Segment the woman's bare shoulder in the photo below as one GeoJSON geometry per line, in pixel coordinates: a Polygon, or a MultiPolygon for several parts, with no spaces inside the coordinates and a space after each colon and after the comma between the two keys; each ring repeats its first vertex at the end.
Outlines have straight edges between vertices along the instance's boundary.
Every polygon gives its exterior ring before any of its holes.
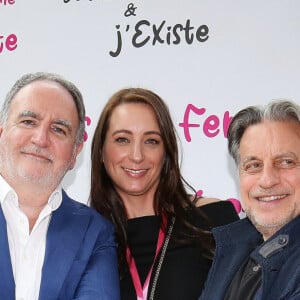
{"type": "Polygon", "coordinates": [[[196,197],[191,196],[191,201],[193,201],[196,207],[198,207],[209,204],[218,202],[222,201],[221,199],[208,197],[200,197],[194,198],[196,197]]]}

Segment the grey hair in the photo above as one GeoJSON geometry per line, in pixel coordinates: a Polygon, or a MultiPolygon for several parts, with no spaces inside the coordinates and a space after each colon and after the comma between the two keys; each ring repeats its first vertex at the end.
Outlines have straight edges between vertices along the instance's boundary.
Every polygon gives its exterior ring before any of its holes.
{"type": "Polygon", "coordinates": [[[79,125],[76,136],[76,143],[77,145],[83,142],[84,137],[85,125],[85,108],[82,95],[78,88],[71,82],[67,80],[61,76],[57,74],[44,72],[38,72],[36,73],[31,73],[23,75],[20,79],[18,79],[7,94],[0,113],[0,123],[2,126],[6,124],[8,117],[11,104],[14,98],[19,91],[24,87],[36,81],[48,81],[57,83],[61,86],[67,90],[72,97],[76,106],[78,114],[79,121],[79,125]]]}
{"type": "Polygon", "coordinates": [[[227,138],[228,138],[228,150],[230,154],[234,160],[238,167],[240,163],[240,142],[245,131],[249,126],[256,124],[261,123],[267,120],[272,121],[287,122],[292,121],[300,123],[300,106],[292,101],[286,100],[274,100],[264,106],[250,106],[246,108],[239,111],[234,117],[231,122],[229,126],[227,138]]]}

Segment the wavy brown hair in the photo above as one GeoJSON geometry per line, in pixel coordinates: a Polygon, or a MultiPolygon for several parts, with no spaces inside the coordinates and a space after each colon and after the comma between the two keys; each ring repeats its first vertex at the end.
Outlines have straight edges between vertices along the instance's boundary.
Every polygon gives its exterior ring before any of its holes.
{"type": "MultiPolygon", "coordinates": [[[[154,112],[158,123],[164,147],[165,155],[164,163],[162,167],[160,180],[154,198],[153,207],[156,215],[160,215],[165,214],[169,222],[173,216],[176,216],[176,222],[180,224],[182,229],[180,240],[186,242],[197,241],[204,253],[211,253],[214,245],[211,234],[209,231],[195,227],[188,221],[187,214],[190,210],[196,212],[195,207],[186,189],[191,189],[195,195],[194,189],[183,179],[180,172],[179,159],[179,155],[176,132],[168,108],[162,99],[156,94],[149,90],[138,88],[128,88],[116,92],[109,100],[105,106],[101,114],[93,136],[91,154],[91,183],[90,202],[91,206],[114,223],[116,230],[116,237],[118,245],[118,255],[121,274],[126,266],[126,253],[127,237],[126,233],[127,219],[126,209],[120,196],[117,192],[111,179],[107,173],[103,161],[103,148],[111,116],[115,108],[121,104],[132,103],[142,103],[150,106],[154,112]]],[[[205,223],[206,215],[202,214],[204,225],[205,223]]],[[[207,229],[209,224],[207,219],[207,229]]]]}

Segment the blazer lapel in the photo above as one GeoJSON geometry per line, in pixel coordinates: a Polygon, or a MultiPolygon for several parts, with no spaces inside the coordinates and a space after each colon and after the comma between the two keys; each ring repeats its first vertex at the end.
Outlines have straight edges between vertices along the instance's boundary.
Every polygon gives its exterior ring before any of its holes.
{"type": "Polygon", "coordinates": [[[77,251],[80,246],[85,235],[86,229],[89,223],[90,217],[86,215],[77,214],[77,210],[67,197],[65,194],[61,205],[52,215],[48,230],[44,263],[42,271],[42,275],[39,299],[58,299],[60,291],[71,266],[76,256],[77,251]]]}
{"type": "Polygon", "coordinates": [[[0,299],[15,299],[15,285],[12,268],[10,255],[8,242],[7,231],[7,227],[6,223],[1,206],[0,207],[0,271],[2,275],[0,281],[0,299]]]}

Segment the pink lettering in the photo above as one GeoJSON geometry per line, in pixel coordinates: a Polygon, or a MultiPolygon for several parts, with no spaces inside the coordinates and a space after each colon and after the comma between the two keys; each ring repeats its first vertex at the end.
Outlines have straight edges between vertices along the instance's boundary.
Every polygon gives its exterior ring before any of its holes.
{"type": "Polygon", "coordinates": [[[184,114],[184,118],[183,123],[179,123],[179,126],[184,128],[184,134],[186,141],[191,142],[191,139],[189,129],[191,127],[200,127],[200,125],[198,124],[193,124],[189,123],[190,110],[196,113],[197,115],[201,115],[205,113],[205,108],[201,108],[199,109],[193,105],[192,104],[188,104],[184,114]]]}
{"type": "Polygon", "coordinates": [[[6,37],[0,35],[0,54],[2,53],[4,49],[8,50],[9,51],[14,51],[17,47],[17,36],[15,34],[11,34],[6,37]]]}
{"type": "Polygon", "coordinates": [[[223,116],[223,123],[220,122],[220,118],[216,115],[212,115],[204,116],[206,109],[204,108],[198,108],[192,104],[188,104],[184,113],[183,122],[179,123],[179,126],[183,128],[184,132],[184,136],[187,142],[191,142],[192,141],[190,129],[193,128],[197,128],[202,126],[202,130],[205,136],[209,138],[213,138],[220,134],[220,127],[223,126],[223,132],[225,139],[227,136],[228,128],[233,117],[232,118],[227,110],[223,116]],[[205,119],[198,123],[192,123],[190,120],[192,116],[191,113],[192,112],[199,116],[203,116],[205,119]]]}
{"type": "Polygon", "coordinates": [[[217,136],[220,130],[218,129],[219,125],[219,118],[215,115],[210,115],[204,122],[203,131],[206,136],[211,138],[216,136],[216,134],[217,136]]]}
{"type": "Polygon", "coordinates": [[[243,212],[243,210],[241,204],[239,200],[235,198],[228,198],[227,201],[230,201],[234,207],[235,209],[238,214],[242,212],[243,212]]]}
{"type": "Polygon", "coordinates": [[[202,197],[203,195],[203,190],[198,190],[196,193],[197,197],[202,197]]]}
{"type": "Polygon", "coordinates": [[[223,123],[223,129],[224,137],[228,138],[227,137],[228,129],[231,122],[233,118],[234,117],[230,116],[228,111],[227,110],[224,114],[223,123]]]}
{"type": "MultiPolygon", "coordinates": [[[[87,116],[85,116],[85,121],[87,126],[90,126],[91,122],[91,118],[87,116]]],[[[85,130],[84,135],[84,142],[86,142],[88,138],[88,134],[85,130]]]]}
{"type": "Polygon", "coordinates": [[[0,0],[0,4],[7,5],[11,5],[15,4],[15,0],[0,0]]]}

